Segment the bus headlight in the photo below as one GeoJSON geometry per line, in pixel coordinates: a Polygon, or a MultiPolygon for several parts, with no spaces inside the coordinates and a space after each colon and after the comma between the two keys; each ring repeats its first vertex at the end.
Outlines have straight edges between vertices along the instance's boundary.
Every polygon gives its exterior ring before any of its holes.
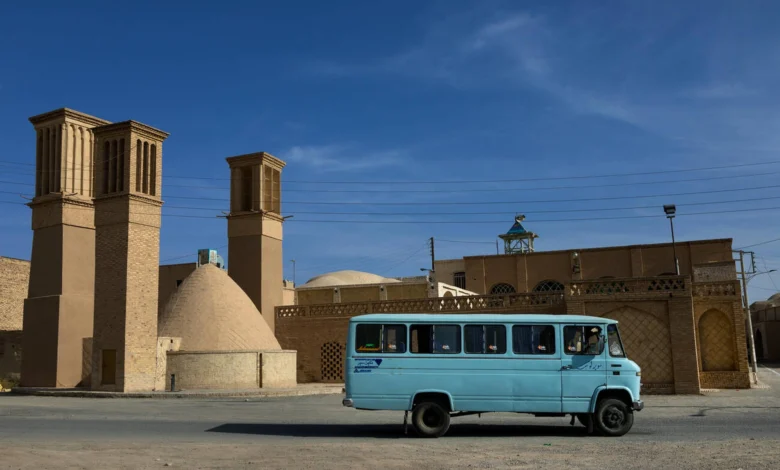
{"type": "Polygon", "coordinates": [[[641,371],[637,371],[636,374],[636,376],[641,376],[641,371]]]}

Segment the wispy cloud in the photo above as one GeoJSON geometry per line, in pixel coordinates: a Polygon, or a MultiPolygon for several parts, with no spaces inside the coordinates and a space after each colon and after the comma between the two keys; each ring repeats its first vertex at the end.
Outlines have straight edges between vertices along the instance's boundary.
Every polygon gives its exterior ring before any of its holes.
{"type": "Polygon", "coordinates": [[[357,171],[401,165],[404,161],[405,153],[399,150],[367,151],[361,149],[354,145],[338,144],[331,145],[295,146],[283,153],[282,158],[287,161],[305,165],[319,171],[357,171]]]}
{"type": "Polygon", "coordinates": [[[713,83],[704,86],[696,87],[686,91],[685,95],[693,98],[704,99],[734,99],[755,96],[760,93],[756,90],[739,83],[713,83]]]}

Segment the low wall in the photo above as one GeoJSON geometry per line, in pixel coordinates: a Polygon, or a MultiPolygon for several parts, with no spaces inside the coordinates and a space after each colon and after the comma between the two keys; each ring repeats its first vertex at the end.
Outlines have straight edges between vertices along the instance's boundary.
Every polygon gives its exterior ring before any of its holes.
{"type": "Polygon", "coordinates": [[[242,389],[294,387],[296,383],[296,351],[284,350],[282,351],[171,351],[167,353],[167,381],[175,373],[176,390],[211,389],[242,389]]]}

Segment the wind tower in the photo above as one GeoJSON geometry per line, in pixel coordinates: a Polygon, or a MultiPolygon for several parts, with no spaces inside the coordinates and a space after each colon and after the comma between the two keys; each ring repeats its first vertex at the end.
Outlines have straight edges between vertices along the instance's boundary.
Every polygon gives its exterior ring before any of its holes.
{"type": "Polygon", "coordinates": [[[91,389],[124,392],[155,390],[157,333],[158,297],[159,242],[161,219],[162,144],[169,134],[136,121],[126,121],[94,128],[96,143],[95,252],[96,266],[92,368],[91,389]]]}
{"type": "Polygon", "coordinates": [[[228,274],[250,298],[273,332],[275,307],[283,304],[283,269],[282,246],[283,233],[282,226],[284,219],[281,214],[281,172],[285,165],[283,161],[265,152],[260,152],[226,158],[231,174],[230,197],[230,212],[227,217],[228,225],[228,274]]]}
{"type": "Polygon", "coordinates": [[[525,254],[534,252],[534,240],[538,235],[525,229],[521,222],[525,219],[525,215],[517,215],[514,223],[507,233],[498,236],[504,241],[504,250],[505,254],[525,254]]]}
{"type": "Polygon", "coordinates": [[[94,127],[106,125],[110,122],[70,109],[63,108],[28,118],[36,132],[35,163],[35,193],[31,203],[33,236],[28,296],[24,303],[21,378],[21,385],[32,387],[76,387],[86,378],[82,373],[83,339],[92,336],[95,268],[95,238],[93,192],[93,173],[94,127]]]}

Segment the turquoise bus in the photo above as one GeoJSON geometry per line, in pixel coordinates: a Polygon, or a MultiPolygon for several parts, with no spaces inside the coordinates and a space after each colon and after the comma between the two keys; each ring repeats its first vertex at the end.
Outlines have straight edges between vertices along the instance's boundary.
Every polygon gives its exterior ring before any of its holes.
{"type": "Polygon", "coordinates": [[[413,429],[422,437],[441,437],[448,431],[452,417],[495,412],[526,413],[541,417],[571,416],[571,426],[576,419],[592,433],[596,431],[607,436],[622,436],[632,428],[635,412],[645,407],[640,397],[640,367],[626,357],[616,321],[605,318],[571,315],[504,314],[371,314],[351,317],[346,345],[345,396],[342,405],[360,410],[404,410],[404,432],[407,432],[409,411],[413,429]]]}

